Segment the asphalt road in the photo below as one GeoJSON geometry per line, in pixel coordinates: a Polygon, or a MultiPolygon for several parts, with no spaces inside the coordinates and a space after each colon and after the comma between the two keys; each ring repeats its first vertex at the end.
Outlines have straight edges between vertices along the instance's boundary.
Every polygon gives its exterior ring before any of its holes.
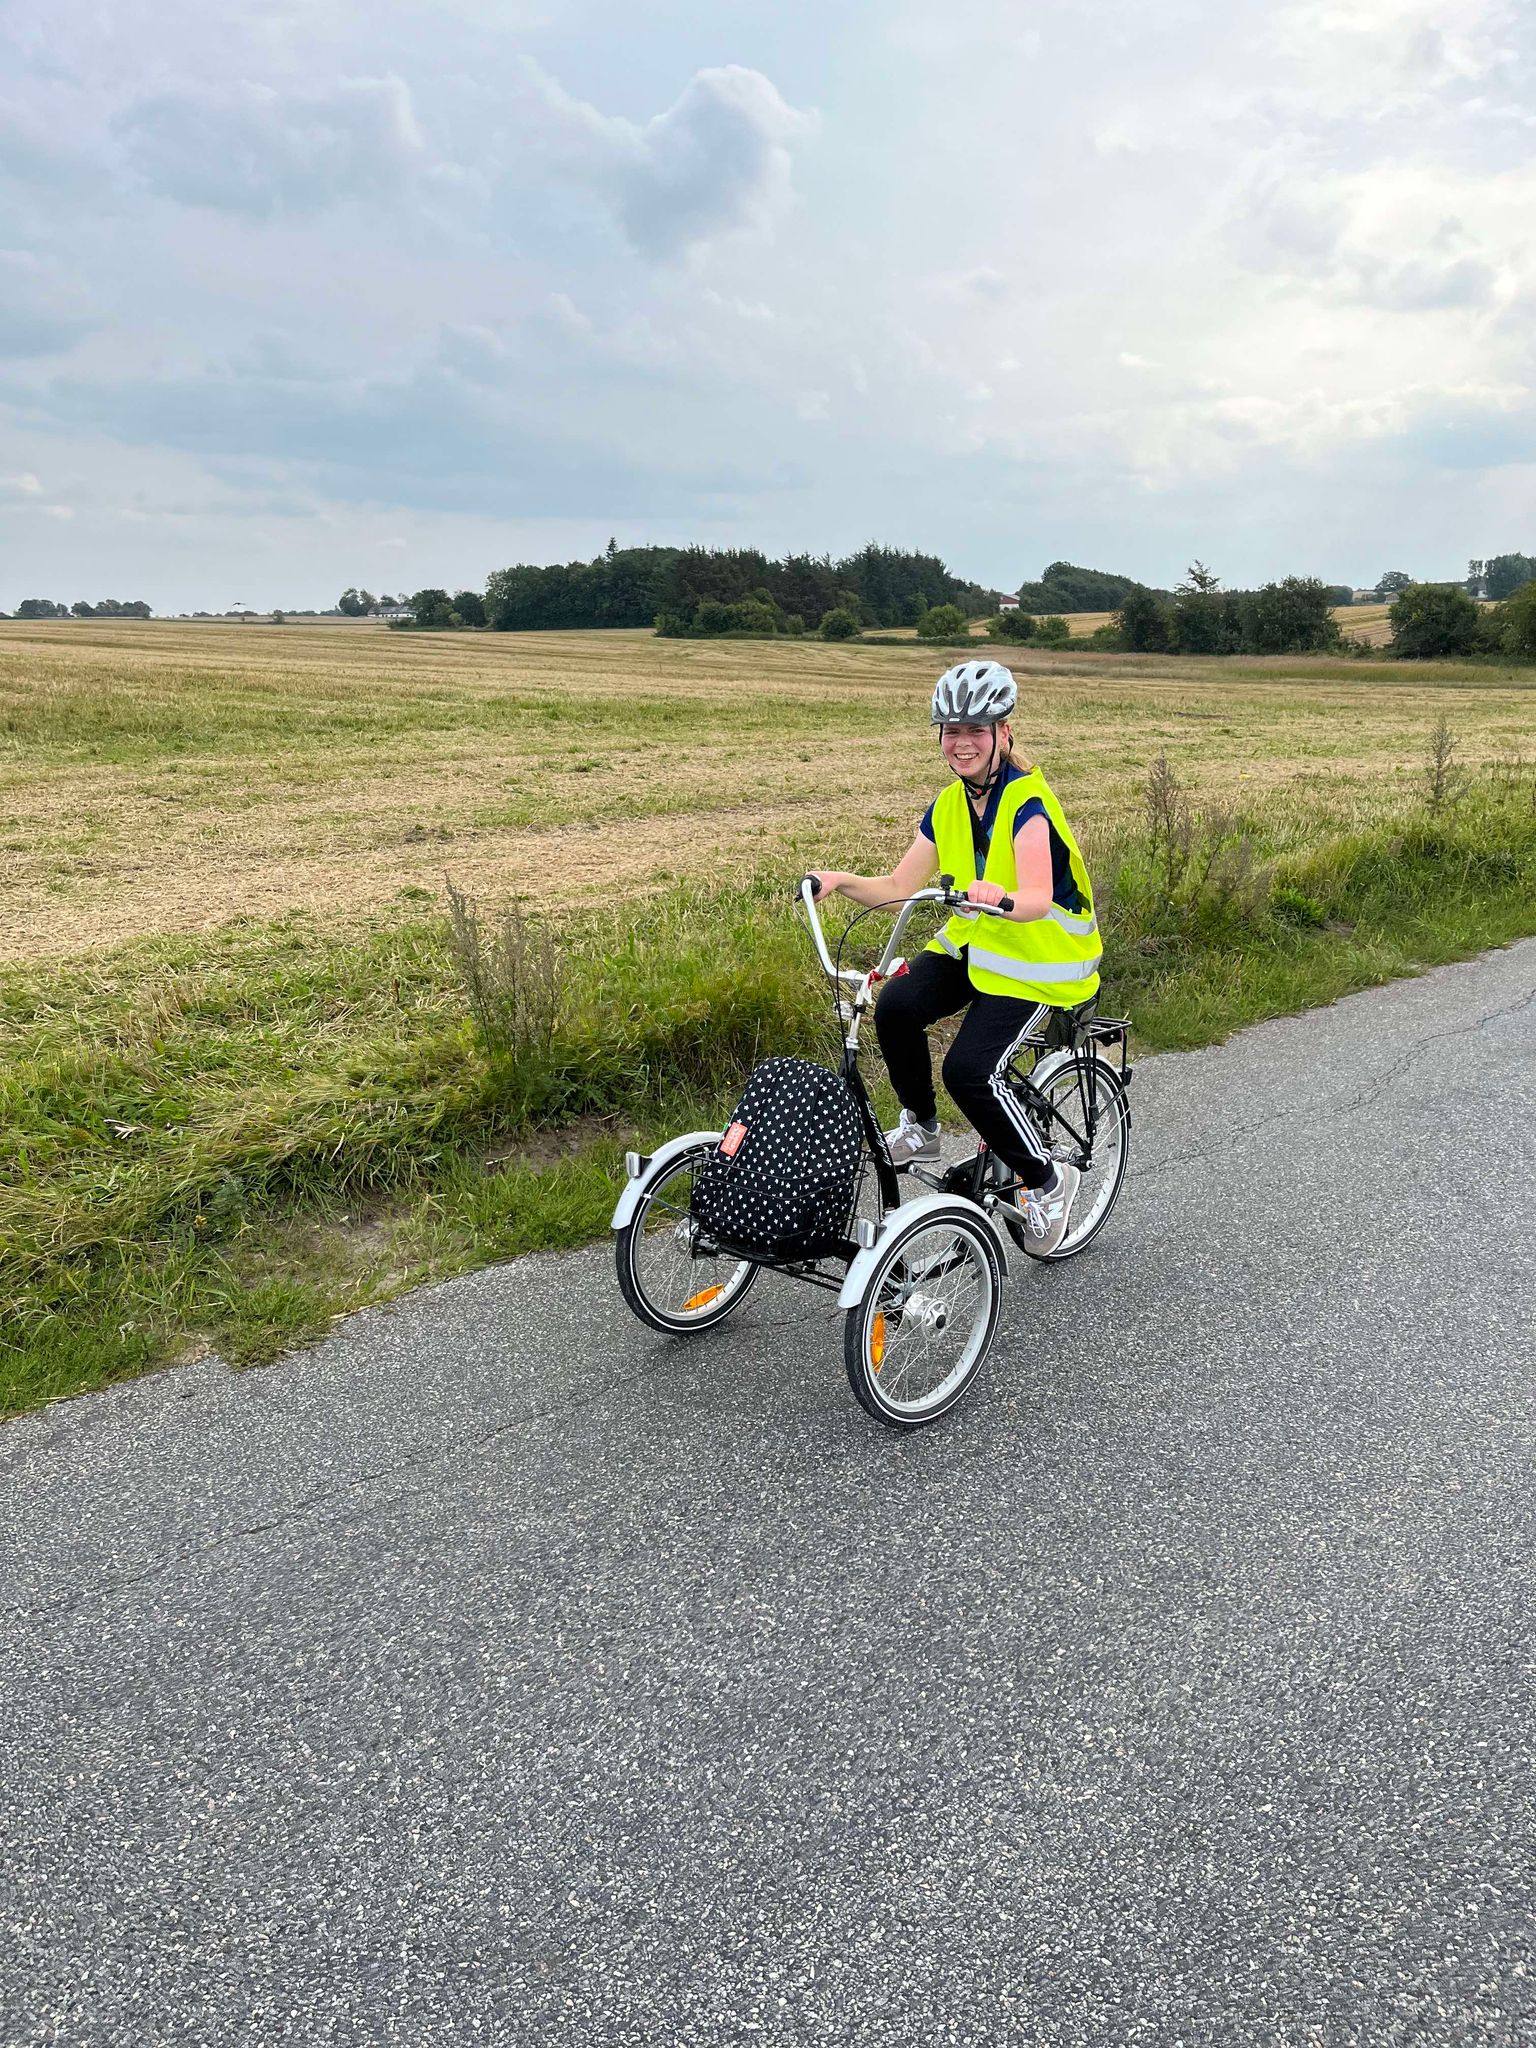
{"type": "Polygon", "coordinates": [[[354,1318],[320,1348],[259,1373],[196,1366],[64,1405],[0,1431],[0,2041],[14,2043],[814,2043],[1321,2044],[1536,2042],[1532,1376],[1536,1373],[1536,942],[1138,1069],[1133,1178],[1098,1249],[1068,1267],[1019,1273],[988,1372],[949,1423],[903,1438],[872,1425],[848,1397],[831,1300],[766,1281],[725,1331],[677,1346],[634,1324],[618,1299],[607,1248],[525,1260],[354,1318]]]}

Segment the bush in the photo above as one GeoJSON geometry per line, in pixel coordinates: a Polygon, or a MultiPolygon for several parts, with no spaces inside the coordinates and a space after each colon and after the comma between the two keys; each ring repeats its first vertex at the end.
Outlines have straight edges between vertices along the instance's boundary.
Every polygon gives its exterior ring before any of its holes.
{"type": "Polygon", "coordinates": [[[1068,645],[1071,639],[1070,627],[1067,619],[1060,615],[1046,615],[1035,623],[1033,638],[1037,644],[1050,647],[1062,647],[1068,645]]]}
{"type": "Polygon", "coordinates": [[[1496,614],[1484,616],[1484,621],[1492,626],[1503,649],[1511,654],[1526,658],[1536,658],[1536,579],[1524,584],[1499,607],[1496,614]]]}
{"type": "Polygon", "coordinates": [[[1118,629],[1114,623],[1110,621],[1100,625],[1088,636],[1090,644],[1107,649],[1119,649],[1122,643],[1118,629]]]}
{"type": "Polygon", "coordinates": [[[779,632],[779,616],[773,604],[754,597],[740,600],[729,607],[731,622],[728,630],[733,633],[754,637],[773,637],[779,632]]]}
{"type": "MultiPolygon", "coordinates": [[[[823,616],[819,632],[823,639],[831,641],[848,641],[860,637],[861,630],[859,622],[852,612],[844,607],[834,607],[823,616]]],[[[922,633],[922,625],[920,621],[918,632],[922,633]]]]}
{"type": "Polygon", "coordinates": [[[1168,648],[1170,635],[1168,610],[1149,589],[1139,587],[1126,594],[1115,621],[1117,638],[1124,648],[1133,652],[1161,652],[1168,648]]]}
{"type": "Polygon", "coordinates": [[[969,625],[965,614],[958,606],[948,604],[930,608],[917,621],[917,634],[922,639],[932,641],[952,640],[969,637],[969,625]]]}
{"type": "Polygon", "coordinates": [[[1026,644],[1032,638],[1036,623],[1032,615],[1021,610],[1000,613],[986,620],[983,626],[987,636],[993,642],[1018,645],[1026,644]]]}
{"type": "Polygon", "coordinates": [[[1401,592],[1390,606],[1389,619],[1392,629],[1390,652],[1396,658],[1436,659],[1472,653],[1476,644],[1480,619],[1477,605],[1461,586],[1447,584],[1416,583],[1401,592]]]}

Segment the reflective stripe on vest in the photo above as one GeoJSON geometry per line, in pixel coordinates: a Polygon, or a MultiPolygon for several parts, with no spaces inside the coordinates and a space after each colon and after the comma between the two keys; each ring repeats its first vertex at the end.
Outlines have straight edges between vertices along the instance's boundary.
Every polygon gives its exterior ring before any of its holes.
{"type": "Polygon", "coordinates": [[[1014,980],[1031,983],[1050,983],[1074,981],[1087,978],[1097,972],[1102,954],[1086,960],[1056,962],[1023,960],[1011,955],[989,952],[972,943],[967,950],[971,966],[1014,980]]]}

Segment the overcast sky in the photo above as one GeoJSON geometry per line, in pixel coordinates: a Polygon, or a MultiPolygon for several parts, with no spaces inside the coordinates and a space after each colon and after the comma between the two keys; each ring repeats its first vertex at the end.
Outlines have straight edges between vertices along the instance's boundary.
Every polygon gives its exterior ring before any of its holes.
{"type": "Polygon", "coordinates": [[[333,0],[11,0],[0,18],[0,609],[27,595],[145,597],[157,609],[328,605],[342,586],[478,585],[498,565],[589,556],[605,543],[688,540],[841,553],[870,537],[941,552],[959,572],[1008,589],[1060,556],[1167,584],[1198,554],[1235,584],[1296,570],[1338,580],[1463,573],[1468,555],[1536,545],[1536,17],[1527,0],[879,0],[658,0],[643,9],[604,0],[439,0],[432,7],[333,0]]]}

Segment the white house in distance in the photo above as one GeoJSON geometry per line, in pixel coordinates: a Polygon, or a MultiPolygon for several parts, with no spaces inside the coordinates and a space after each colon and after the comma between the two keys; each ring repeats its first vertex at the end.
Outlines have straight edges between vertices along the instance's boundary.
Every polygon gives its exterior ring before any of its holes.
{"type": "Polygon", "coordinates": [[[1017,595],[1002,594],[997,597],[997,608],[999,613],[1005,613],[1020,610],[1020,603],[1017,595]]]}

